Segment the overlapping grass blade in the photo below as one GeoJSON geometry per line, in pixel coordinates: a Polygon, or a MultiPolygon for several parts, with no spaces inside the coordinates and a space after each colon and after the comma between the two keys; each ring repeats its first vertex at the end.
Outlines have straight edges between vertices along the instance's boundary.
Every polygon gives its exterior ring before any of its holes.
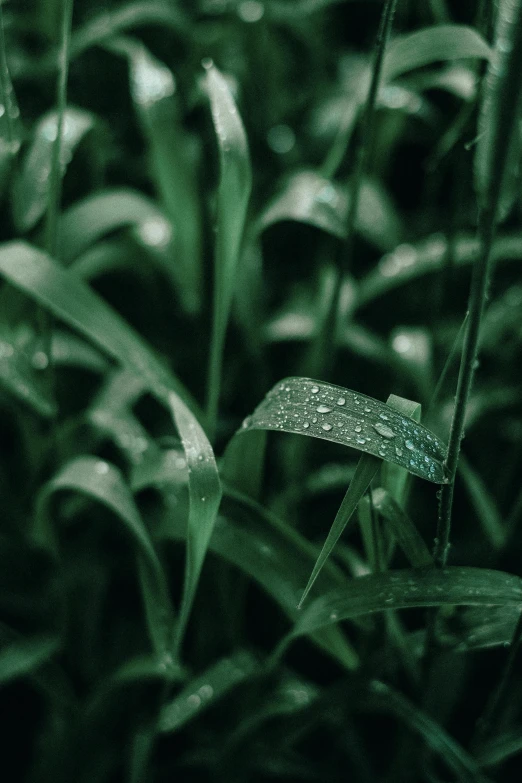
{"type": "Polygon", "coordinates": [[[381,487],[371,491],[371,499],[374,510],[378,512],[389,525],[397,542],[414,568],[420,568],[429,566],[433,564],[433,559],[428,548],[411,519],[392,496],[381,487]]]}
{"type": "Polygon", "coordinates": [[[193,410],[197,410],[197,405],[191,400],[191,396],[177,379],[156,357],[152,350],[116,312],[73,273],[60,267],[47,255],[23,242],[14,242],[0,246],[0,273],[11,283],[94,342],[110,355],[144,381],[149,389],[164,403],[169,403],[169,394],[173,391],[188,402],[193,410]]]}
{"type": "Polygon", "coordinates": [[[40,415],[49,418],[55,417],[57,410],[56,404],[28,356],[13,342],[0,333],[0,384],[12,395],[26,404],[34,411],[40,415]]]}
{"type": "Polygon", "coordinates": [[[221,500],[222,489],[213,450],[203,430],[191,412],[178,396],[170,394],[170,403],[172,414],[182,442],[189,473],[189,517],[188,521],[185,574],[182,600],[176,638],[176,643],[179,650],[192,606],[203,564],[213,530],[221,500]]]}
{"type": "Polygon", "coordinates": [[[468,605],[473,606],[492,605],[521,607],[522,603],[522,578],[500,571],[467,567],[451,567],[442,569],[426,569],[398,570],[361,577],[350,581],[342,588],[316,599],[302,614],[289,638],[311,632],[335,622],[389,609],[453,605],[468,605]]]}
{"type": "Polygon", "coordinates": [[[159,730],[163,733],[176,731],[189,721],[197,717],[207,708],[213,705],[238,685],[254,674],[258,669],[258,665],[254,657],[246,651],[240,650],[225,658],[221,659],[191,681],[176,697],[173,701],[163,707],[159,721],[159,730]]]}
{"type": "Polygon", "coordinates": [[[173,74],[166,66],[151,55],[145,47],[135,44],[129,47],[129,55],[131,74],[131,93],[147,140],[154,181],[165,209],[174,227],[174,238],[172,244],[172,273],[176,276],[183,303],[189,312],[197,312],[201,306],[202,282],[202,238],[202,229],[199,199],[197,153],[191,140],[182,126],[181,108],[176,93],[176,84],[173,74]]]}
{"type": "Polygon", "coordinates": [[[520,190],[520,167],[522,156],[522,91],[519,84],[519,75],[522,68],[521,42],[522,4],[516,0],[505,0],[499,6],[493,51],[486,77],[484,93],[479,115],[477,147],[474,162],[475,187],[482,207],[488,209],[496,207],[498,220],[505,218],[520,190]],[[507,158],[510,164],[499,168],[499,145],[508,150],[507,158]],[[514,119],[500,125],[499,119],[506,108],[514,119]],[[502,179],[498,184],[491,172],[502,179]],[[493,193],[498,187],[498,197],[493,193]]]}
{"type": "MultiPolygon", "coordinates": [[[[51,181],[49,174],[51,170],[54,144],[57,136],[59,123],[59,112],[53,110],[39,121],[34,131],[33,139],[15,183],[13,194],[13,208],[15,222],[19,231],[24,233],[32,229],[44,215],[49,202],[51,181]]],[[[96,119],[92,113],[73,107],[68,107],[63,114],[59,165],[61,177],[63,176],[76,148],[87,134],[95,127],[96,119]]]]}
{"type": "Polygon", "coordinates": [[[209,364],[207,408],[210,432],[215,429],[220,392],[224,345],[226,333],[235,286],[252,183],[252,176],[247,137],[233,97],[226,79],[212,63],[205,63],[206,75],[205,84],[211,106],[212,117],[219,147],[220,173],[217,197],[213,319],[209,364]]]}
{"type": "Polygon", "coordinates": [[[4,11],[0,6],[0,103],[4,110],[0,119],[0,198],[3,194],[9,177],[11,164],[20,149],[21,139],[21,129],[20,114],[12,84],[7,59],[4,24],[4,11]]]}
{"type": "MultiPolygon", "coordinates": [[[[301,171],[288,179],[281,192],[275,196],[266,208],[259,219],[258,230],[262,231],[281,221],[296,221],[313,226],[326,232],[339,239],[345,239],[347,235],[347,222],[350,200],[350,192],[346,187],[324,177],[315,171],[301,171]]],[[[369,241],[382,250],[391,249],[397,245],[403,232],[401,221],[385,191],[376,183],[367,178],[362,184],[356,220],[356,229],[369,241]]]]}
{"type": "Polygon", "coordinates": [[[246,418],[240,431],[247,434],[249,430],[263,429],[295,433],[342,444],[401,466],[413,474],[436,483],[445,483],[444,466],[445,448],[440,439],[426,428],[395,411],[389,405],[344,388],[306,378],[289,378],[280,382],[270,391],[251,416],[246,418]]]}
{"type": "Polygon", "coordinates": [[[109,369],[109,363],[105,356],[88,343],[75,335],[64,331],[54,331],[52,336],[51,347],[52,351],[51,355],[53,365],[57,367],[61,366],[68,367],[76,367],[103,374],[109,369]]]}
{"type": "Polygon", "coordinates": [[[128,188],[120,188],[104,190],[88,196],[70,207],[63,213],[60,224],[61,236],[61,252],[64,262],[69,263],[83,253],[91,246],[105,235],[118,229],[130,226],[154,227],[158,235],[169,241],[172,233],[170,225],[157,205],[147,196],[128,188]]]}
{"type": "Polygon", "coordinates": [[[68,490],[79,492],[103,504],[115,514],[134,543],[138,558],[138,569],[149,634],[155,652],[161,656],[167,655],[172,646],[174,619],[165,574],[131,494],[120,472],[115,466],[91,456],[77,458],[64,466],[56,476],[45,485],[38,499],[34,536],[43,547],[52,550],[56,548],[56,533],[52,526],[49,503],[57,491],[68,490]]]}
{"type": "Polygon", "coordinates": [[[474,28],[464,25],[436,25],[416,31],[407,35],[397,37],[389,46],[385,55],[383,70],[383,81],[390,81],[414,69],[431,64],[435,62],[469,58],[490,59],[492,52],[491,47],[474,28]]]}

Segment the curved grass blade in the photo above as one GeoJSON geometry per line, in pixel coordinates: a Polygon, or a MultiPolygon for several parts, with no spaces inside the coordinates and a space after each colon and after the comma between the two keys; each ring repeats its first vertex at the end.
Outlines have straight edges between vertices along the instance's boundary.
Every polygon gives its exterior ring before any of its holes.
{"type": "Polygon", "coordinates": [[[220,660],[195,678],[168,704],[162,710],[159,721],[159,731],[163,733],[176,731],[189,721],[197,717],[207,708],[211,706],[237,686],[257,672],[258,665],[254,657],[246,651],[241,650],[220,660]]]}
{"type": "MultiPolygon", "coordinates": [[[[350,194],[347,188],[326,178],[314,171],[302,171],[290,177],[283,189],[272,201],[260,217],[258,230],[263,231],[276,223],[283,221],[295,221],[304,223],[324,231],[339,239],[345,239],[348,231],[347,223],[350,205],[350,194]]],[[[362,184],[356,219],[356,229],[369,241],[382,250],[391,249],[399,243],[402,232],[401,221],[386,193],[375,183],[367,179],[362,184]]]]}
{"type": "Polygon", "coordinates": [[[322,439],[348,446],[401,466],[415,475],[435,483],[445,483],[444,465],[445,449],[443,442],[426,428],[395,411],[387,404],[341,387],[305,378],[288,378],[276,385],[267,395],[252,415],[246,419],[240,432],[261,429],[289,432],[322,439]]]}
{"type": "Polygon", "coordinates": [[[193,410],[197,410],[197,406],[183,386],[157,358],[145,342],[116,312],[71,271],[61,268],[47,255],[23,242],[12,242],[0,246],[0,273],[11,283],[51,311],[56,316],[78,330],[141,379],[159,400],[168,404],[170,392],[174,392],[187,401],[193,410]]]}
{"type": "MultiPolygon", "coordinates": [[[[42,217],[47,209],[51,184],[51,168],[53,157],[53,149],[57,136],[61,113],[53,111],[44,116],[36,126],[32,143],[15,183],[13,194],[13,209],[15,222],[19,231],[24,233],[32,229],[42,217]]],[[[63,113],[59,164],[60,176],[63,176],[76,148],[87,134],[95,127],[96,119],[92,113],[69,106],[63,113]]]]}
{"type": "Polygon", "coordinates": [[[506,217],[520,190],[520,169],[522,154],[522,91],[519,84],[519,75],[522,68],[521,44],[522,4],[516,0],[506,0],[499,5],[493,52],[486,76],[484,94],[479,115],[478,130],[478,140],[474,164],[475,186],[482,207],[488,209],[494,204],[493,192],[496,186],[492,172],[499,172],[498,145],[509,148],[507,156],[508,165],[504,166],[499,190],[496,219],[501,220],[506,217]],[[512,124],[499,129],[499,119],[502,109],[506,105],[512,106],[515,115],[512,124]],[[512,77],[505,79],[510,70],[512,77]]]}
{"type": "Polygon", "coordinates": [[[20,115],[12,83],[7,60],[3,8],[0,4],[0,103],[4,110],[0,119],[0,197],[2,196],[9,176],[11,165],[21,146],[21,130],[20,115]]]}
{"type": "Polygon", "coordinates": [[[166,237],[168,241],[172,233],[171,227],[157,206],[152,200],[138,192],[127,188],[121,188],[102,191],[89,196],[76,203],[64,212],[60,222],[61,240],[61,253],[65,263],[69,263],[81,254],[102,237],[109,233],[121,228],[135,225],[146,226],[154,222],[156,231],[166,237]]]}
{"type": "Polygon", "coordinates": [[[5,339],[0,332],[0,384],[12,395],[30,407],[33,411],[46,418],[53,418],[57,412],[56,404],[52,398],[46,385],[38,375],[35,366],[24,352],[9,340],[5,339]]]}
{"type": "Polygon", "coordinates": [[[402,695],[382,682],[373,680],[370,684],[370,689],[361,704],[371,709],[383,710],[404,721],[413,731],[421,736],[432,750],[437,753],[449,768],[457,775],[458,779],[466,783],[488,783],[488,778],[481,773],[478,762],[471,756],[448,734],[444,728],[402,695]]]}
{"type": "Polygon", "coordinates": [[[169,399],[173,417],[181,439],[189,473],[189,511],[185,573],[182,600],[176,638],[176,646],[179,651],[192,606],[205,556],[213,530],[221,500],[222,490],[213,450],[203,430],[185,404],[176,395],[171,394],[169,399]]]}
{"type": "Polygon", "coordinates": [[[213,122],[218,142],[220,162],[220,175],[217,199],[213,325],[210,351],[207,410],[211,434],[215,428],[219,399],[225,338],[235,286],[252,182],[252,174],[246,133],[226,79],[212,63],[207,63],[205,85],[210,101],[213,122]]]}
{"type": "MultiPolygon", "coordinates": [[[[355,307],[361,307],[378,297],[388,293],[405,284],[427,274],[440,272],[446,262],[448,247],[446,236],[439,234],[435,234],[414,245],[402,244],[391,253],[384,256],[376,268],[361,280],[355,307]]],[[[522,237],[517,234],[500,236],[492,244],[492,261],[519,261],[522,256],[522,237]]],[[[453,262],[457,266],[474,264],[479,255],[480,247],[476,237],[469,235],[457,236],[452,245],[453,262]]]]}
{"type": "Polygon", "coordinates": [[[56,549],[55,536],[51,525],[49,505],[52,497],[57,491],[70,490],[79,492],[103,504],[115,514],[133,540],[138,556],[138,569],[149,634],[155,653],[164,657],[171,648],[174,618],[164,572],[130,492],[120,472],[115,466],[91,456],[77,457],[65,466],[58,474],[45,485],[38,499],[34,538],[46,548],[56,549]]]}
{"type": "Polygon", "coordinates": [[[404,36],[397,37],[389,46],[385,55],[383,70],[383,81],[390,81],[414,69],[440,61],[458,60],[466,58],[490,59],[492,52],[491,48],[481,35],[474,29],[465,25],[453,25],[435,25],[404,36]]]}
{"type": "Polygon", "coordinates": [[[481,606],[485,605],[522,606],[522,579],[512,574],[486,569],[466,567],[450,567],[445,569],[400,570],[360,577],[349,582],[342,588],[316,599],[301,615],[289,638],[309,633],[339,621],[361,616],[370,613],[408,608],[453,605],[481,606]]]}
{"type": "MultiPolygon", "coordinates": [[[[51,347],[52,351],[51,356],[54,367],[62,366],[67,367],[76,367],[98,373],[103,375],[109,368],[109,363],[103,355],[90,345],[81,339],[70,333],[59,331],[55,331],[52,336],[51,347]]],[[[35,354],[33,361],[37,358],[35,354]]]]}
{"type": "Polygon", "coordinates": [[[166,212],[174,227],[174,234],[171,263],[173,272],[178,278],[178,287],[182,295],[187,312],[197,312],[201,305],[202,278],[201,213],[199,198],[198,168],[191,140],[182,126],[181,110],[175,93],[176,86],[173,74],[164,64],[157,60],[142,45],[132,45],[129,50],[131,73],[131,90],[134,102],[147,142],[153,170],[154,180],[166,212]]]}
{"type": "Polygon", "coordinates": [[[48,636],[27,638],[18,638],[0,649],[0,682],[3,686],[8,682],[32,672],[46,662],[57,650],[59,646],[59,641],[56,637],[48,636]]]}
{"type": "Polygon", "coordinates": [[[77,57],[90,47],[102,44],[106,41],[119,33],[132,28],[145,25],[156,25],[184,36],[188,34],[190,29],[187,18],[177,6],[168,5],[160,0],[140,0],[142,1],[127,3],[114,10],[105,10],[91,19],[73,34],[71,44],[71,59],[77,57]]]}

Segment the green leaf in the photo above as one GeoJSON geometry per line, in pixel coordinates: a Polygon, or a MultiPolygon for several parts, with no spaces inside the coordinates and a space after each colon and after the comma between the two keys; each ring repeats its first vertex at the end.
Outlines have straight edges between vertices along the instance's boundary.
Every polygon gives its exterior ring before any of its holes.
{"type": "MultiPolygon", "coordinates": [[[[59,115],[57,111],[52,111],[44,116],[36,126],[33,140],[15,184],[13,194],[13,207],[15,223],[19,231],[23,233],[33,229],[45,212],[48,205],[51,167],[54,145],[58,130],[59,115]]],[[[62,178],[76,148],[87,134],[95,127],[96,119],[92,113],[80,109],[69,107],[64,112],[59,164],[62,178]]]]}
{"type": "MultiPolygon", "coordinates": [[[[259,220],[259,230],[262,231],[280,221],[297,221],[313,226],[340,239],[345,239],[347,235],[347,221],[350,199],[349,189],[322,176],[314,171],[302,171],[290,177],[280,193],[275,197],[262,214],[259,220]]],[[[356,221],[356,228],[366,239],[382,250],[391,249],[399,243],[402,230],[400,219],[385,192],[378,184],[367,179],[363,184],[361,190],[356,221]]]]}
{"type": "Polygon", "coordinates": [[[42,377],[39,376],[37,371],[27,355],[15,344],[0,333],[0,384],[12,395],[30,407],[34,411],[43,417],[50,418],[54,417],[57,412],[56,406],[42,377]]]}
{"type": "Polygon", "coordinates": [[[168,222],[154,202],[140,193],[127,188],[121,188],[102,191],[88,196],[72,206],[63,213],[60,224],[61,238],[61,253],[65,263],[69,263],[83,253],[92,245],[108,233],[125,227],[137,225],[148,231],[154,229],[157,235],[166,241],[170,241],[172,230],[168,222]]]}
{"type": "Polygon", "coordinates": [[[57,367],[77,367],[98,373],[103,374],[108,370],[109,364],[105,357],[93,347],[73,334],[61,331],[54,331],[52,335],[51,349],[52,353],[52,363],[57,367]]]}
{"type": "Polygon", "coordinates": [[[213,430],[217,414],[225,336],[238,272],[238,267],[252,183],[252,174],[246,133],[226,79],[211,62],[206,68],[205,86],[210,100],[213,123],[218,142],[220,163],[220,174],[217,198],[213,325],[209,373],[208,404],[209,419],[213,430]]]}
{"type": "Polygon", "coordinates": [[[0,648],[0,683],[4,684],[32,672],[47,661],[58,649],[59,643],[57,638],[49,636],[28,638],[20,638],[0,648]]]}
{"type": "Polygon", "coordinates": [[[184,387],[158,359],[141,337],[105,302],[72,272],[62,268],[44,253],[23,242],[12,242],[0,246],[0,273],[11,283],[48,309],[56,316],[81,332],[124,366],[144,381],[145,385],[163,402],[168,404],[170,392],[175,392],[190,403],[193,410],[198,408],[184,387]]]}
{"type": "Polygon", "coordinates": [[[252,415],[246,419],[240,432],[262,429],[295,433],[339,443],[404,467],[411,473],[427,480],[439,483],[445,483],[444,466],[445,446],[436,436],[423,426],[403,416],[384,403],[338,386],[305,378],[288,378],[277,384],[267,395],[252,415]]]}
{"type": "MultiPolygon", "coordinates": [[[[435,234],[415,244],[401,244],[391,253],[384,255],[377,267],[361,280],[355,307],[362,307],[380,296],[390,292],[401,286],[427,274],[440,272],[447,260],[448,246],[446,237],[441,234],[435,234]]],[[[472,265],[479,255],[479,244],[475,236],[471,235],[456,236],[452,244],[452,257],[455,266],[472,265]]],[[[519,261],[522,255],[522,237],[516,234],[498,237],[492,245],[492,261],[519,261]]]]}
{"type": "Polygon", "coordinates": [[[522,69],[522,3],[517,0],[505,0],[499,4],[493,52],[488,68],[478,122],[478,140],[474,162],[475,187],[482,207],[488,209],[496,209],[498,220],[505,218],[520,190],[520,170],[522,155],[522,91],[520,83],[520,73],[522,69]],[[508,152],[504,162],[503,158],[506,148],[508,152]]]}
{"type": "Polygon", "coordinates": [[[375,612],[407,608],[452,605],[480,606],[485,605],[522,606],[522,578],[500,571],[463,567],[451,567],[443,569],[413,570],[400,570],[360,577],[349,582],[342,588],[318,598],[303,612],[289,638],[306,634],[333,623],[375,612]]]}
{"type": "Polygon", "coordinates": [[[187,550],[183,593],[176,642],[179,650],[192,606],[203,564],[213,530],[221,500],[222,490],[213,450],[203,430],[188,408],[176,395],[172,394],[170,400],[172,414],[182,442],[189,473],[189,516],[187,534],[187,550]]]}
{"type": "Polygon", "coordinates": [[[404,36],[397,37],[389,46],[385,55],[383,69],[383,82],[390,81],[414,69],[440,61],[457,60],[467,58],[489,59],[492,52],[491,48],[478,32],[469,26],[448,24],[432,26],[404,36]]]}
{"type": "Polygon", "coordinates": [[[171,645],[174,619],[165,575],[150,539],[149,535],[129,490],[119,470],[115,466],[91,456],[77,457],[65,466],[55,477],[45,485],[38,499],[35,529],[34,533],[36,540],[46,548],[55,548],[55,535],[51,527],[49,504],[56,491],[71,490],[79,492],[101,503],[111,510],[121,522],[134,544],[138,555],[138,566],[140,582],[150,638],[156,653],[162,657],[168,654],[171,645]]]}
{"type": "Polygon", "coordinates": [[[159,722],[159,730],[163,733],[176,731],[188,722],[199,716],[206,709],[214,704],[242,682],[254,674],[259,667],[252,655],[242,650],[220,660],[194,679],[169,703],[163,707],[159,722]]]}
{"type": "Polygon", "coordinates": [[[148,145],[155,183],[166,212],[174,228],[174,233],[171,262],[172,271],[178,279],[178,284],[186,309],[190,312],[198,311],[201,305],[202,283],[202,232],[199,187],[199,172],[192,141],[183,128],[181,110],[176,94],[176,86],[173,74],[166,66],[155,58],[142,45],[134,45],[129,47],[129,56],[131,72],[131,90],[134,102],[148,145]]]}

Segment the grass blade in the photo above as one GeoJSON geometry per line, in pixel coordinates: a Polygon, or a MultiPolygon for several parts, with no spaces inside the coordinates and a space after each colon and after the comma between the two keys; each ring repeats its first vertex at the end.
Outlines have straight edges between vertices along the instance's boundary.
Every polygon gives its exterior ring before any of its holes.
{"type": "Polygon", "coordinates": [[[217,200],[213,324],[210,350],[207,407],[209,430],[213,434],[216,422],[219,401],[224,347],[226,333],[234,291],[251,189],[252,174],[246,133],[226,79],[212,63],[207,63],[205,85],[210,101],[213,121],[219,147],[220,175],[217,200]]]}
{"type": "Polygon", "coordinates": [[[38,375],[28,356],[17,346],[12,342],[4,337],[0,331],[0,384],[10,393],[33,409],[37,413],[46,418],[53,418],[57,412],[56,405],[50,394],[47,386],[38,375]]]}
{"type": "Polygon", "coordinates": [[[428,548],[413,522],[389,492],[380,487],[372,491],[371,496],[374,509],[389,523],[392,532],[397,542],[414,568],[420,568],[433,565],[433,559],[428,548]]]}
{"type": "Polygon", "coordinates": [[[253,656],[244,651],[238,651],[230,656],[220,660],[190,682],[169,704],[165,705],[160,715],[159,726],[160,732],[164,733],[176,731],[189,721],[197,717],[207,708],[211,706],[238,685],[256,672],[258,665],[253,656]]]}
{"type": "Polygon", "coordinates": [[[360,577],[349,582],[342,588],[316,599],[302,614],[291,634],[291,637],[309,633],[332,623],[390,609],[454,605],[480,606],[485,605],[518,606],[522,605],[522,578],[500,571],[477,568],[451,567],[443,569],[411,570],[400,570],[360,577]]]}
{"type": "Polygon", "coordinates": [[[51,656],[56,652],[59,646],[59,639],[49,636],[27,638],[20,638],[3,647],[0,651],[0,683],[3,685],[19,677],[23,677],[48,661],[51,656]]]}
{"type": "Polygon", "coordinates": [[[189,473],[189,514],[187,534],[187,546],[184,585],[180,614],[176,637],[176,646],[179,651],[194,599],[202,567],[216,519],[221,500],[222,490],[213,450],[203,430],[189,409],[177,396],[172,394],[170,400],[172,414],[182,442],[189,473]]]}
{"type": "Polygon", "coordinates": [[[95,457],[87,456],[77,458],[65,466],[43,489],[38,499],[35,530],[34,534],[37,541],[47,548],[55,549],[55,535],[51,528],[49,503],[56,491],[71,490],[79,492],[102,503],[114,513],[134,542],[138,556],[138,568],[144,605],[150,638],[156,653],[162,657],[166,655],[171,648],[174,619],[165,574],[151,542],[149,535],[122,475],[116,467],[95,457]]]}
{"type": "Polygon", "coordinates": [[[0,196],[3,194],[10,171],[12,161],[20,149],[21,139],[20,114],[12,84],[7,61],[4,22],[4,12],[3,7],[0,3],[0,102],[4,110],[0,119],[0,196]]]}
{"type": "Polygon", "coordinates": [[[465,25],[453,25],[437,25],[423,29],[407,35],[398,37],[389,45],[385,56],[383,70],[383,81],[390,81],[414,69],[437,62],[471,58],[490,59],[492,52],[491,48],[481,35],[474,29],[465,25]]]}
{"type": "Polygon", "coordinates": [[[267,395],[252,415],[246,419],[240,432],[261,429],[289,432],[322,439],[342,444],[406,468],[410,473],[436,483],[445,483],[444,465],[445,448],[441,441],[425,427],[403,416],[384,403],[338,386],[305,378],[288,378],[276,385],[267,395]]]}
{"type": "Polygon", "coordinates": [[[47,255],[23,242],[13,242],[0,246],[0,273],[11,283],[51,311],[56,316],[78,330],[145,382],[148,388],[164,403],[168,403],[171,390],[188,401],[193,409],[197,407],[184,387],[156,357],[149,347],[119,315],[72,272],[60,267],[47,255]]]}

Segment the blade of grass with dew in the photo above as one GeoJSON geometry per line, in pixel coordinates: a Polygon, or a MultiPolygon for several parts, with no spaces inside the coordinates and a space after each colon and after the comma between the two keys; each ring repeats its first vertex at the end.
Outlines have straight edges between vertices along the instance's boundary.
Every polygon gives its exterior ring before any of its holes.
{"type": "Polygon", "coordinates": [[[182,126],[181,108],[176,94],[176,84],[173,74],[165,65],[150,54],[146,48],[138,44],[132,44],[128,48],[131,77],[131,93],[147,142],[153,173],[153,178],[166,212],[174,228],[172,273],[176,275],[181,298],[188,312],[197,312],[201,306],[202,277],[201,216],[199,193],[197,152],[192,141],[182,126]]]}
{"type": "Polygon", "coordinates": [[[52,398],[47,387],[38,375],[34,365],[20,348],[0,332],[0,385],[16,398],[30,407],[34,412],[46,418],[53,418],[57,412],[56,404],[52,398]]]}
{"type": "MultiPolygon", "coordinates": [[[[15,224],[20,232],[24,233],[32,229],[43,216],[47,208],[50,195],[51,182],[49,176],[53,154],[53,150],[57,135],[59,122],[59,112],[54,110],[44,116],[36,126],[30,148],[25,157],[23,164],[14,184],[13,197],[13,208],[15,224]]],[[[95,127],[96,119],[92,113],[77,108],[69,107],[64,111],[59,163],[61,175],[63,177],[75,150],[87,134],[95,127]]]]}
{"type": "Polygon", "coordinates": [[[79,492],[103,504],[113,512],[133,541],[138,558],[138,570],[149,636],[156,654],[165,659],[170,653],[174,628],[174,617],[164,572],[131,494],[119,470],[114,466],[94,456],[77,457],[65,466],[43,488],[38,498],[34,534],[35,540],[46,549],[56,550],[56,532],[52,529],[50,502],[57,491],[68,490],[79,492]]]}
{"type": "Polygon", "coordinates": [[[255,658],[248,652],[240,650],[225,658],[221,659],[195,678],[169,703],[163,707],[159,721],[159,731],[163,733],[170,733],[178,730],[189,721],[195,719],[206,709],[214,704],[229,693],[234,688],[256,673],[259,668],[255,658]]]}
{"type": "MultiPolygon", "coordinates": [[[[381,469],[382,485],[402,507],[404,505],[407,495],[408,485],[410,474],[405,468],[391,462],[384,462],[381,469]]],[[[420,423],[421,419],[421,405],[417,402],[400,397],[392,394],[388,396],[387,404],[403,416],[415,422],[420,423]]]]}
{"type": "MultiPolygon", "coordinates": [[[[415,244],[403,244],[382,258],[377,267],[362,279],[358,288],[358,295],[355,307],[360,308],[410,282],[428,274],[436,274],[442,270],[447,256],[447,240],[443,234],[435,234],[415,244]]],[[[515,234],[496,237],[492,247],[492,261],[519,261],[522,256],[522,236],[515,234]]],[[[453,249],[455,266],[467,266],[475,263],[479,255],[480,245],[472,235],[464,235],[455,237],[453,249]]]]}
{"type": "Polygon", "coordinates": [[[43,252],[23,242],[12,242],[0,246],[0,273],[12,284],[52,312],[57,317],[82,333],[142,380],[161,402],[168,404],[170,392],[174,392],[186,401],[197,414],[198,408],[188,392],[135,331],[102,298],[97,295],[71,271],[62,268],[43,252]]]}
{"type": "Polygon", "coordinates": [[[155,26],[172,31],[184,38],[189,36],[190,32],[189,21],[179,7],[168,5],[160,0],[142,0],[138,2],[130,2],[114,10],[105,9],[77,29],[72,36],[71,45],[71,59],[76,58],[91,47],[100,45],[114,36],[132,28],[144,26],[155,26]]]}
{"type": "Polygon", "coordinates": [[[433,565],[433,559],[428,548],[413,522],[390,493],[381,487],[371,491],[371,498],[374,508],[389,525],[394,537],[408,559],[413,568],[420,568],[433,565]]]}
{"type": "Polygon", "coordinates": [[[274,386],[257,408],[243,423],[240,433],[261,429],[295,433],[339,443],[406,468],[410,473],[435,483],[445,483],[444,467],[445,447],[439,438],[422,425],[405,417],[383,402],[338,386],[306,378],[287,378],[274,386]]]}
{"type": "Polygon", "coordinates": [[[20,677],[25,677],[29,673],[33,672],[48,661],[59,648],[59,641],[56,637],[48,636],[22,637],[0,648],[0,683],[4,685],[20,677]]]}
{"type": "Polygon", "coordinates": [[[494,184],[491,172],[498,164],[498,155],[495,151],[495,146],[500,142],[506,149],[506,159],[509,163],[499,174],[498,193],[495,197],[496,205],[496,219],[500,221],[506,218],[520,190],[520,169],[522,154],[522,91],[514,84],[510,87],[506,80],[506,74],[510,68],[517,68],[516,72],[512,72],[512,79],[520,72],[521,62],[512,51],[512,47],[517,45],[517,24],[520,24],[520,4],[515,0],[504,0],[500,3],[492,57],[488,68],[478,122],[478,140],[474,162],[474,183],[482,209],[491,209],[494,184]],[[503,128],[504,134],[500,140],[498,133],[498,123],[507,95],[506,91],[512,89],[508,97],[514,102],[512,107],[513,121],[509,126],[503,128]]]}
{"type": "Polygon", "coordinates": [[[474,28],[464,25],[449,25],[436,25],[422,29],[406,35],[396,37],[390,44],[384,57],[383,74],[383,81],[388,82],[412,70],[440,61],[458,60],[468,58],[490,59],[493,50],[480,34],[474,28]]]}
{"type": "Polygon", "coordinates": [[[160,450],[156,447],[148,450],[141,460],[134,465],[130,477],[130,487],[135,494],[146,488],[154,487],[164,494],[168,489],[181,490],[187,487],[189,477],[187,463],[182,448],[170,448],[160,450]]]}
{"type": "Polygon", "coordinates": [[[382,682],[373,680],[370,684],[369,689],[360,703],[364,708],[386,712],[405,722],[414,732],[420,735],[431,749],[439,755],[444,762],[463,783],[488,783],[489,779],[482,773],[476,760],[459,745],[447,731],[430,716],[416,706],[400,693],[382,682]]]}
{"type": "Polygon", "coordinates": [[[210,348],[207,399],[207,411],[210,434],[214,433],[217,417],[220,393],[225,338],[235,286],[252,183],[252,174],[246,134],[233,97],[226,79],[211,62],[205,62],[206,73],[205,86],[210,101],[212,117],[219,147],[220,173],[217,197],[215,263],[213,306],[213,322],[210,348]]]}
{"type": "Polygon", "coordinates": [[[500,513],[493,497],[487,486],[480,476],[461,451],[458,469],[468,492],[478,520],[489,544],[497,551],[501,550],[506,540],[506,531],[500,513]]]}
{"type": "Polygon", "coordinates": [[[322,596],[312,602],[307,609],[303,610],[290,638],[305,634],[339,621],[389,609],[400,609],[450,605],[465,605],[474,606],[491,605],[520,607],[522,603],[522,578],[500,571],[468,567],[450,567],[442,569],[417,569],[395,570],[384,573],[365,576],[352,580],[333,592],[322,596]]]}
{"type": "Polygon", "coordinates": [[[20,114],[14,92],[7,60],[4,21],[4,12],[2,4],[0,4],[0,103],[4,110],[0,119],[0,197],[3,195],[10,175],[11,165],[21,146],[21,131],[20,114]]]}
{"type": "Polygon", "coordinates": [[[194,599],[201,571],[215,523],[221,500],[222,492],[221,485],[213,450],[202,428],[188,408],[177,395],[171,394],[169,400],[172,413],[184,450],[189,473],[189,514],[187,534],[185,573],[179,620],[176,635],[176,647],[179,652],[194,599]]]}
{"type": "Polygon", "coordinates": [[[522,93],[520,74],[522,70],[522,2],[518,0],[507,0],[500,6],[497,22],[495,52],[490,64],[485,101],[493,108],[488,114],[487,127],[477,144],[477,171],[481,174],[476,179],[480,208],[477,233],[480,247],[480,254],[473,268],[468,305],[469,316],[463,347],[447,453],[446,464],[449,482],[441,488],[437,529],[436,546],[434,556],[437,565],[444,566],[447,558],[451,525],[454,485],[462,439],[464,434],[466,411],[473,383],[480,343],[480,330],[488,292],[492,253],[506,170],[509,162],[509,141],[519,124],[522,93]]]}
{"type": "MultiPolygon", "coordinates": [[[[314,171],[302,171],[290,177],[280,193],[273,198],[259,218],[258,231],[263,231],[281,221],[295,221],[307,224],[324,231],[339,239],[345,239],[347,235],[347,220],[350,202],[350,195],[347,188],[324,177],[314,171]]],[[[384,190],[377,184],[368,179],[362,184],[356,219],[356,229],[369,241],[380,249],[385,250],[396,247],[403,232],[401,220],[384,190]]]]}
{"type": "Polygon", "coordinates": [[[173,234],[169,223],[155,203],[148,197],[129,188],[118,188],[104,190],[86,197],[65,210],[61,218],[60,228],[61,232],[61,253],[65,264],[70,263],[106,234],[128,226],[149,226],[153,225],[158,235],[168,238],[173,234]]]}
{"type": "Polygon", "coordinates": [[[520,617],[520,608],[516,606],[465,607],[458,613],[458,624],[456,628],[451,630],[451,648],[458,652],[466,652],[470,650],[477,650],[495,647],[507,647],[511,643],[513,635],[520,617]]]}

